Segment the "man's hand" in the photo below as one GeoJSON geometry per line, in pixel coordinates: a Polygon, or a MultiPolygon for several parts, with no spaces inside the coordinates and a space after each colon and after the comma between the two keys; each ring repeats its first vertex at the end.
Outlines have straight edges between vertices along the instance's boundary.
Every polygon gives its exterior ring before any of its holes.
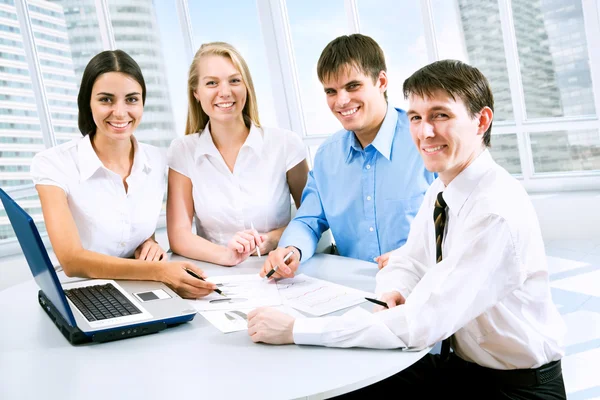
{"type": "MultiPolygon", "coordinates": [[[[400,293],[396,291],[388,292],[381,295],[379,299],[387,304],[389,309],[405,303],[405,299],[400,293]]],[[[373,310],[374,312],[378,312],[386,309],[382,306],[376,305],[373,310]]]]}
{"type": "Polygon", "coordinates": [[[270,308],[261,307],[248,313],[248,333],[254,343],[261,342],[271,344],[289,344],[294,343],[293,338],[293,330],[295,319],[289,315],[277,310],[270,308]]]}
{"type": "Polygon", "coordinates": [[[385,253],[375,258],[374,261],[377,262],[379,270],[380,270],[387,266],[389,261],[389,256],[390,258],[391,251],[386,253],[385,253]]]}
{"type": "Polygon", "coordinates": [[[135,250],[134,255],[135,259],[150,261],[166,261],[167,257],[166,253],[161,247],[152,237],[146,240],[135,250]]]}
{"type": "Polygon", "coordinates": [[[279,266],[278,270],[269,278],[290,278],[294,276],[295,272],[298,268],[300,262],[298,249],[292,246],[289,246],[285,248],[280,247],[270,252],[263,265],[260,275],[261,277],[265,277],[275,266],[279,266]],[[286,262],[283,261],[284,257],[291,251],[294,252],[286,262]]]}

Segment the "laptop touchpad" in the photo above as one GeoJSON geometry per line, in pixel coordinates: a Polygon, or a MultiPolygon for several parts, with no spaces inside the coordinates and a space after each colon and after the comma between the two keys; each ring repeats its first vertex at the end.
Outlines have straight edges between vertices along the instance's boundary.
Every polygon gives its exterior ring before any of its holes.
{"type": "Polygon", "coordinates": [[[137,299],[141,301],[142,302],[146,302],[154,300],[164,299],[168,299],[172,297],[165,291],[161,289],[156,290],[134,293],[137,299]]]}

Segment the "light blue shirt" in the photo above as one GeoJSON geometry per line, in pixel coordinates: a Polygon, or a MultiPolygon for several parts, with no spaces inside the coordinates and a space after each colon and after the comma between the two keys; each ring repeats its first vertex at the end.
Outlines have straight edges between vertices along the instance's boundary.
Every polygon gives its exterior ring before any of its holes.
{"type": "Polygon", "coordinates": [[[375,257],[400,247],[406,242],[411,224],[422,202],[426,191],[437,175],[425,170],[422,159],[411,137],[405,111],[389,106],[380,130],[373,141],[364,150],[353,132],[344,130],[334,134],[321,145],[316,153],[313,170],[309,174],[307,184],[302,195],[302,203],[295,216],[284,232],[279,243],[279,247],[294,246],[302,250],[302,263],[312,257],[322,233],[330,228],[340,255],[372,262],[375,257]]]}

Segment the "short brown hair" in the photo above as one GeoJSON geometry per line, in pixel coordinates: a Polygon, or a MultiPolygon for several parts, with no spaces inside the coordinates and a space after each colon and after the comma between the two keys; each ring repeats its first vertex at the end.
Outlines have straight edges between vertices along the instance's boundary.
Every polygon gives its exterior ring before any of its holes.
{"type": "MultiPolygon", "coordinates": [[[[317,68],[318,77],[321,83],[335,75],[345,68],[352,67],[356,67],[359,71],[372,78],[374,84],[376,82],[381,71],[387,71],[384,54],[381,48],[374,39],[368,36],[360,34],[353,34],[351,35],[343,35],[331,41],[323,50],[318,61],[317,68]]],[[[387,90],[384,94],[387,101],[387,90]]]]}
{"type": "MultiPolygon", "coordinates": [[[[422,97],[431,97],[437,90],[442,90],[455,100],[459,97],[464,103],[472,119],[487,105],[493,112],[494,108],[493,95],[487,78],[476,68],[457,60],[440,60],[421,68],[404,81],[403,92],[406,99],[412,94],[422,97]]],[[[486,147],[490,146],[492,122],[484,134],[483,143],[486,147]]]]}

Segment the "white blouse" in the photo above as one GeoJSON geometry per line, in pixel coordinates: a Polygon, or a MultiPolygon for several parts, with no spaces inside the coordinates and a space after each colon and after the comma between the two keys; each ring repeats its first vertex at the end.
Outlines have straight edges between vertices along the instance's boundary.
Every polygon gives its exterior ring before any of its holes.
{"type": "Polygon", "coordinates": [[[32,160],[31,173],[34,184],[58,186],[66,193],[69,206],[80,236],[82,246],[87,250],[118,257],[132,257],[137,247],[151,236],[155,231],[164,196],[165,184],[166,161],[164,156],[158,148],[138,142],[133,138],[134,158],[131,174],[126,180],[129,189],[126,193],[121,177],[104,166],[93,149],[89,136],[85,136],[38,153],[32,160]]]}
{"type": "Polygon", "coordinates": [[[299,136],[293,132],[281,129],[252,126],[248,136],[238,155],[232,173],[215,145],[208,124],[203,132],[187,135],[173,141],[167,153],[168,167],[188,178],[192,181],[196,231],[199,236],[219,245],[226,245],[236,232],[254,227],[261,233],[265,233],[288,224],[291,218],[290,192],[285,173],[306,158],[306,149],[299,136]]]}

